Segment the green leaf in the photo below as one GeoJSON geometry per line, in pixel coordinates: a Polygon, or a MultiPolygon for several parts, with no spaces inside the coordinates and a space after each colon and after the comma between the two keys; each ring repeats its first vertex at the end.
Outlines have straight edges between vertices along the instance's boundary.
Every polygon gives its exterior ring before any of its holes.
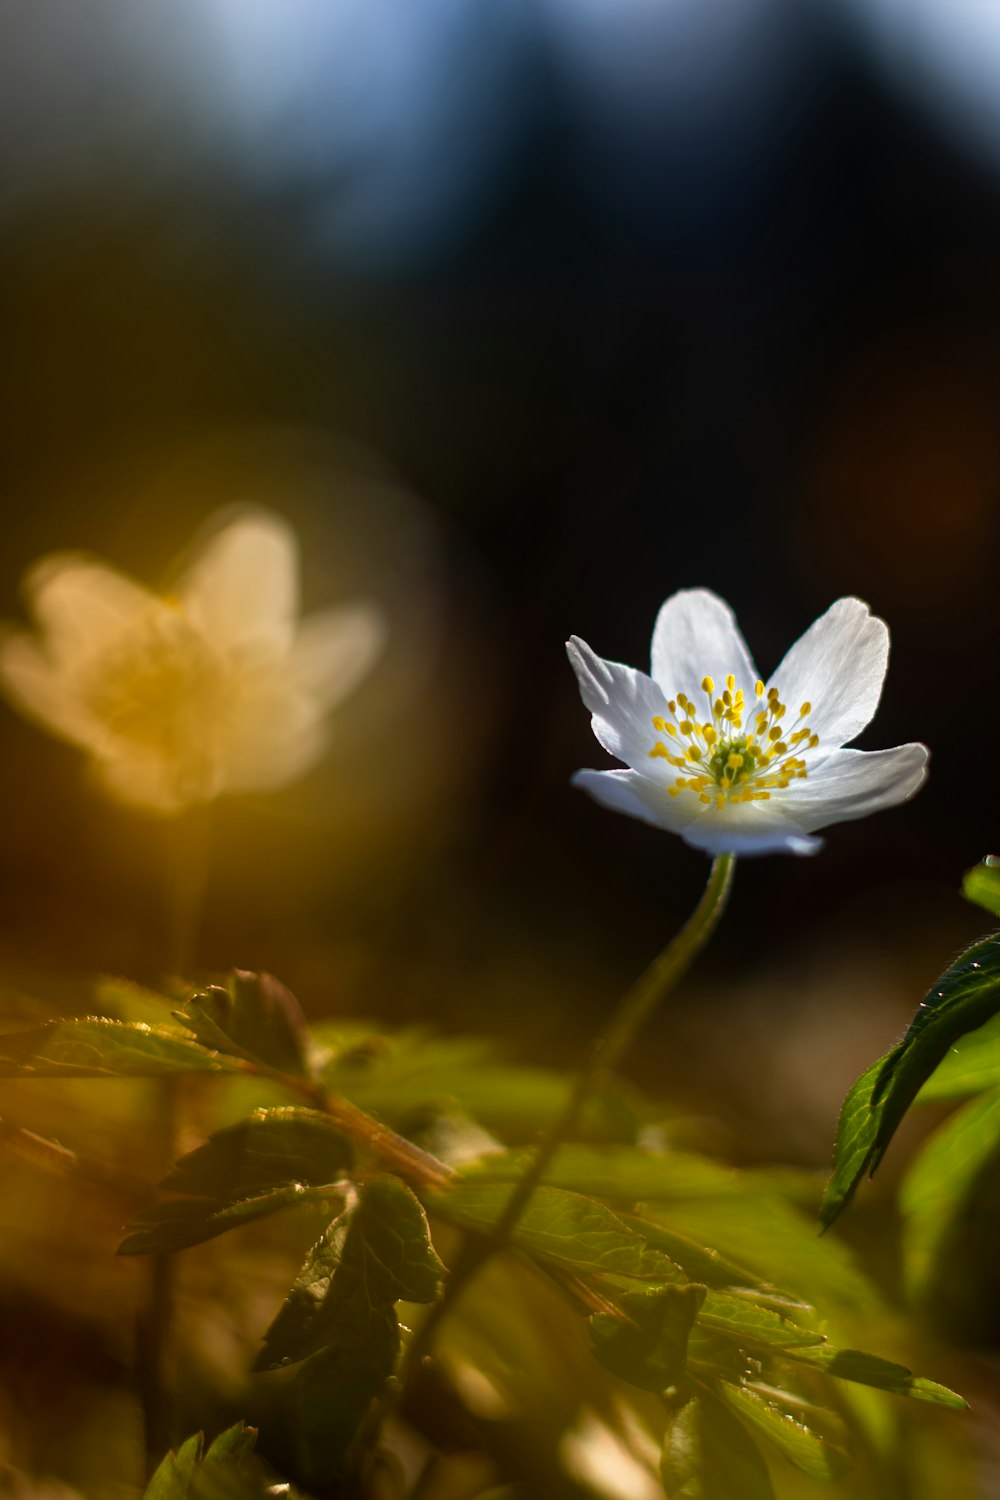
{"type": "Polygon", "coordinates": [[[661,1250],[680,1267],[691,1281],[701,1283],[713,1288],[736,1287],[759,1288],[762,1284],[759,1277],[752,1271],[723,1255],[716,1249],[706,1246],[687,1236],[677,1233],[643,1216],[622,1212],[620,1216],[625,1225],[642,1236],[651,1248],[661,1250]]]}
{"type": "Polygon", "coordinates": [[[257,1196],[229,1203],[204,1198],[178,1199],[155,1205],[135,1215],[129,1222],[126,1233],[117,1250],[120,1255],[171,1252],[201,1243],[232,1229],[285,1208],[321,1198],[320,1190],[308,1189],[296,1183],[257,1196]]]}
{"type": "Polygon", "coordinates": [[[995,856],[987,856],[982,862],[965,873],[962,888],[965,898],[995,916],[1000,916],[1000,860],[995,856]]]}
{"type": "Polygon", "coordinates": [[[202,1195],[229,1202],[253,1196],[296,1182],[312,1186],[331,1185],[352,1162],[351,1144],[324,1114],[306,1109],[289,1107],[256,1110],[251,1117],[212,1135],[207,1142],[179,1160],[162,1184],[175,1191],[202,1195]]]}
{"type": "Polygon", "coordinates": [[[157,1076],[166,1074],[240,1072],[241,1064],[167,1028],[89,1017],[49,1022],[32,1030],[0,1035],[0,1077],[68,1077],[157,1076]]]}
{"type": "Polygon", "coordinates": [[[688,1338],[705,1296],[704,1287],[690,1285],[662,1287],[627,1293],[620,1299],[623,1310],[632,1321],[628,1324],[609,1314],[594,1314],[589,1321],[597,1358],[617,1376],[643,1389],[664,1392],[680,1387],[685,1377],[688,1338]]]}
{"type": "Polygon", "coordinates": [[[878,1128],[878,1117],[873,1106],[873,1095],[884,1068],[899,1049],[895,1049],[869,1066],[851,1087],[843,1102],[838,1123],[834,1153],[834,1168],[826,1188],[820,1213],[820,1221],[823,1228],[829,1228],[850,1201],[871,1159],[878,1128]]]}
{"type": "Polygon", "coordinates": [[[203,1435],[199,1433],[188,1438],[176,1454],[168,1453],[152,1477],[144,1495],[144,1500],[255,1500],[267,1493],[259,1469],[249,1463],[257,1436],[256,1430],[239,1423],[218,1436],[205,1453],[203,1435]]]}
{"type": "MultiPolygon", "coordinates": [[[[340,1047],[320,1073],[327,1088],[398,1128],[407,1129],[413,1118],[430,1110],[452,1114],[457,1108],[505,1139],[535,1141],[540,1123],[556,1118],[564,1105],[571,1085],[565,1073],[494,1060],[492,1043],[478,1037],[441,1038],[416,1030],[388,1036],[346,1031],[342,1026],[334,1031],[319,1029],[320,1038],[340,1047]]],[[[605,1084],[590,1097],[577,1132],[583,1139],[631,1140],[637,1129],[637,1110],[623,1085],[605,1084]]]]}
{"type": "Polygon", "coordinates": [[[377,1326],[383,1325],[396,1300],[432,1302],[445,1269],[433,1249],[423,1208],[405,1184],[390,1175],[372,1178],[358,1197],[328,1227],[308,1256],[283,1306],[267,1331],[254,1369],[265,1370],[295,1362],[344,1337],[345,1328],[365,1322],[374,1308],[377,1326]]]}
{"type": "Polygon", "coordinates": [[[919,1400],[961,1409],[969,1405],[961,1396],[942,1385],[922,1377],[914,1376],[906,1366],[854,1349],[840,1349],[825,1345],[820,1348],[787,1350],[782,1357],[817,1369],[838,1378],[919,1400]]]}
{"type": "Polygon", "coordinates": [[[713,1396],[708,1393],[690,1402],[676,1415],[667,1432],[661,1461],[661,1473],[665,1490],[672,1500],[776,1500],[766,1465],[755,1443],[738,1420],[713,1396]]]}
{"type": "Polygon", "coordinates": [[[399,1347],[398,1325],[391,1308],[369,1307],[366,1314],[360,1311],[357,1321],[348,1321],[342,1330],[336,1346],[324,1350],[303,1363],[296,1373],[286,1420],[291,1435],[297,1478],[309,1486],[326,1491],[326,1486],[334,1486],[342,1470],[344,1457],[367,1414],[373,1400],[380,1395],[395,1366],[399,1347]]]}
{"type": "Polygon", "coordinates": [[[864,1173],[874,1173],[904,1115],[929,1077],[960,1037],[977,1029],[1000,1011],[1000,934],[995,934],[966,950],[923,1000],[902,1041],[875,1068],[868,1068],[847,1095],[838,1135],[833,1176],[821,1216],[825,1227],[832,1223],[847,1202],[864,1173]]]}
{"type": "MultiPolygon", "coordinates": [[[[543,1181],[552,1186],[624,1203],[722,1195],[744,1196],[757,1190],[739,1172],[695,1153],[674,1150],[658,1152],[630,1145],[585,1145],[571,1144],[560,1146],[548,1167],[543,1181]]],[[[462,1179],[509,1181],[520,1179],[535,1154],[530,1150],[491,1153],[463,1167],[462,1179]]]]}
{"type": "Polygon", "coordinates": [[[171,1019],[171,1010],[176,1001],[121,976],[101,975],[94,980],[91,992],[93,1009],[99,1016],[124,1021],[144,1023],[162,1029],[181,1030],[171,1019]]]}
{"type": "MultiPolygon", "coordinates": [[[[772,1445],[788,1462],[814,1479],[833,1480],[840,1476],[848,1465],[847,1455],[840,1443],[809,1424],[805,1419],[809,1411],[804,1404],[787,1393],[757,1384],[733,1384],[724,1381],[719,1389],[723,1401],[750,1432],[772,1445]]],[[[833,1425],[832,1414],[816,1413],[823,1418],[830,1418],[829,1425],[833,1425]]]]}
{"type": "Polygon", "coordinates": [[[235,970],[224,986],[211,986],[195,995],[176,1015],[204,1045],[241,1057],[250,1056],[281,1072],[300,1077],[308,1075],[308,1027],[299,1004],[291,992],[270,974],[235,970]]]}
{"type": "MultiPolygon", "coordinates": [[[[537,1188],[510,1237],[513,1244],[539,1258],[580,1271],[615,1273],[645,1281],[676,1282],[684,1279],[677,1266],[662,1252],[648,1248],[645,1241],[601,1202],[556,1188],[537,1188]]],[[[481,1232],[489,1230],[498,1220],[513,1189],[510,1183],[495,1184],[459,1180],[428,1200],[432,1213],[463,1228],[481,1232]]]]}
{"type": "Polygon", "coordinates": [[[778,1313],[751,1300],[716,1292],[711,1292],[705,1297],[698,1320],[703,1326],[737,1339],[744,1346],[783,1350],[824,1344],[825,1339],[822,1334],[799,1325],[778,1313]]]}
{"type": "Polygon", "coordinates": [[[974,1099],[954,1114],[929,1138],[908,1171],[900,1191],[900,1205],[904,1219],[903,1251],[906,1281],[912,1295],[919,1299],[927,1295],[933,1286],[958,1217],[973,1186],[985,1166],[1000,1153],[1000,1092],[994,1091],[974,1099]]]}
{"type": "Polygon", "coordinates": [[[960,1037],[920,1090],[917,1102],[922,1103],[956,1099],[1000,1087],[1000,1015],[996,1015],[976,1030],[960,1037]]]}

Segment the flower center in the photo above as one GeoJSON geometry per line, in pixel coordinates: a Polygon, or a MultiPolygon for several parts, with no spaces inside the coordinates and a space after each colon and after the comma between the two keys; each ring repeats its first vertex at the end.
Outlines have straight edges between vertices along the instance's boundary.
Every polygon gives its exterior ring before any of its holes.
{"type": "Polygon", "coordinates": [[[788,710],[774,687],[765,691],[765,683],[758,681],[755,688],[756,705],[748,711],[742,690],[736,688],[734,675],[729,674],[721,696],[716,697],[714,680],[706,675],[701,684],[708,701],[709,718],[700,720],[695,704],[683,692],[668,703],[671,718],[653,717],[653,728],[668,738],[656,741],[649,754],[686,773],[676,777],[668,789],[672,797],[691,790],[701,803],[721,809],[728,804],[770,799],[773,790],[785,790],[794,779],[807,777],[806,763],[795,751],[816,746],[820,741],[805,722],[813,705],[803,702],[797,719],[785,729],[782,723],[788,710]]]}

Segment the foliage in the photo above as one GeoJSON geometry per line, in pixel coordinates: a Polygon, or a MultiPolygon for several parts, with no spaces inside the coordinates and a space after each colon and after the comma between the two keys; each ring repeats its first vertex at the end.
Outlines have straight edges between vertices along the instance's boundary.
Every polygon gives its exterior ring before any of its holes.
{"type": "MultiPolygon", "coordinates": [[[[559,1149],[511,1235],[511,1247],[452,1300],[430,1347],[421,1344],[421,1309],[444,1297],[463,1244],[484,1244],[532,1155],[516,1144],[543,1124],[568,1087],[560,1075],[497,1060],[484,1042],[410,1032],[393,1037],[344,1028],[311,1035],[292,995],[269,976],[240,973],[177,1004],[113,981],[102,982],[110,1017],[55,1022],[0,1040],[0,1072],[9,1077],[214,1077],[214,1088],[283,1090],[292,1103],[261,1105],[218,1127],[177,1161],[161,1183],[166,1196],[134,1212],[118,1247],[122,1255],[162,1254],[199,1246],[290,1210],[315,1238],[281,1304],[273,1308],[253,1363],[263,1390],[260,1451],[308,1495],[364,1493],[384,1455],[377,1436],[402,1414],[421,1427],[420,1389],[432,1377],[462,1414],[463,1443],[490,1456],[482,1489],[512,1476],[482,1414],[482,1400],[551,1428],[553,1452],[583,1410],[597,1412],[660,1451],[659,1473],[668,1496],[762,1500],[797,1494],[795,1474],[832,1484],[855,1463],[863,1476],[885,1464],[885,1432],[905,1431],[890,1403],[900,1395],[947,1408],[965,1405],[961,1397],[902,1363],[883,1300],[842,1243],[817,1239],[809,1214],[792,1202],[778,1174],[735,1170],[694,1151],[649,1146],[639,1127],[656,1109],[610,1083],[575,1135],[559,1149]],[[558,1380],[544,1373],[564,1353],[558,1380]],[[882,1346],[870,1354],[856,1345],[871,1338],[882,1346]]],[[[207,1448],[194,1437],[165,1458],[146,1493],[152,1499],[261,1494],[249,1432],[232,1427],[207,1448]]],[[[893,1084],[879,1063],[855,1098],[840,1148],[841,1181],[869,1164],[926,1064],[908,1060],[905,1083],[893,1084]]],[[[990,939],[938,986],[944,1014],[967,1016],[982,1000],[994,959],[990,939]]],[[[927,1059],[939,1046],[927,1021],[895,1053],[927,1059]]],[[[909,1210],[915,1225],[938,1212],[926,1169],[909,1210]]]]}

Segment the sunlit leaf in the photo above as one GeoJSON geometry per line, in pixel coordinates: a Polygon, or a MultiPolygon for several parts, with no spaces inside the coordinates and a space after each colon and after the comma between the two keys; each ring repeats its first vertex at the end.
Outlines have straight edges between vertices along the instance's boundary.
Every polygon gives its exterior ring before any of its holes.
{"type": "Polygon", "coordinates": [[[140,1212],[130,1220],[116,1253],[125,1255],[169,1252],[196,1245],[244,1224],[291,1206],[319,1199],[319,1191],[294,1184],[234,1202],[221,1202],[206,1198],[184,1198],[161,1203],[140,1212]]]}
{"type": "Polygon", "coordinates": [[[625,1224],[646,1239],[650,1247],[661,1250],[680,1266],[690,1280],[712,1287],[740,1287],[757,1288],[761,1286],[760,1278],[752,1271],[725,1256],[715,1249],[674,1231],[640,1214],[623,1212],[619,1215],[625,1224]]]}
{"type": "Polygon", "coordinates": [[[803,1404],[784,1392],[759,1385],[739,1385],[723,1382],[720,1387],[720,1395],[734,1415],[756,1436],[770,1444],[789,1462],[814,1479],[835,1480],[848,1466],[847,1455],[838,1436],[837,1442],[813,1424],[818,1416],[824,1418],[824,1428],[836,1426],[832,1414],[818,1413],[814,1415],[803,1404]]]}
{"type": "Polygon", "coordinates": [[[661,1462],[661,1473],[666,1493],[672,1500],[776,1500],[766,1465],[755,1443],[738,1420],[713,1396],[708,1393],[687,1403],[673,1420],[666,1434],[661,1462]]]}
{"type": "Polygon", "coordinates": [[[680,1386],[684,1380],[688,1338],[705,1295],[704,1287],[689,1285],[661,1287],[624,1294],[619,1301],[631,1321],[625,1322],[602,1312],[591,1317],[590,1324],[596,1355],[605,1366],[630,1383],[645,1389],[661,1392],[680,1386]]]}
{"type": "Polygon", "coordinates": [[[101,1018],[85,1018],[53,1021],[28,1031],[0,1035],[0,1077],[78,1077],[149,1076],[190,1073],[216,1073],[241,1070],[240,1062],[207,1048],[168,1029],[101,1018]]]}
{"type": "MultiPolygon", "coordinates": [[[[544,1181],[552,1186],[625,1203],[721,1195],[746,1196],[760,1191],[738,1171],[691,1152],[677,1151],[653,1151],[632,1145],[592,1145],[570,1144],[559,1147],[546,1170],[544,1181]]],[[[533,1158],[533,1151],[521,1150],[488,1154],[462,1168],[462,1178],[510,1182],[521,1177],[533,1158]]]]}
{"type": "Polygon", "coordinates": [[[779,1349],[786,1349],[824,1344],[824,1335],[795,1323],[790,1319],[771,1309],[760,1305],[751,1300],[710,1291],[705,1298],[699,1316],[699,1322],[706,1327],[733,1337],[746,1346],[779,1349]]]}
{"type": "Polygon", "coordinates": [[[826,1345],[816,1348],[787,1349],[783,1357],[814,1368],[841,1379],[919,1400],[962,1409],[968,1404],[960,1395],[933,1381],[915,1375],[903,1365],[855,1349],[840,1349],[826,1345]]]}
{"type": "Polygon", "coordinates": [[[965,951],[924,998],[902,1041],[880,1063],[869,1068],[849,1091],[841,1116],[835,1152],[834,1170],[821,1215],[824,1225],[830,1225],[849,1200],[861,1177],[877,1168],[899,1124],[928,1078],[960,1037],[975,1030],[1000,1011],[1000,934],[995,934],[965,951]]]}
{"type": "Polygon", "coordinates": [[[308,1028],[300,1006],[291,992],[270,974],[235,970],[224,986],[211,986],[195,995],[176,1014],[204,1045],[232,1052],[234,1056],[250,1056],[281,1072],[294,1076],[305,1076],[308,1071],[308,1028]]]}
{"type": "MultiPolygon", "coordinates": [[[[676,1282],[684,1279],[676,1265],[661,1252],[652,1249],[612,1211],[596,1200],[556,1188],[542,1187],[535,1191],[511,1236],[512,1243],[538,1257],[577,1270],[606,1271],[648,1281],[676,1282]]],[[[459,1180],[429,1200],[431,1212],[463,1228],[485,1232],[496,1223],[512,1191],[512,1185],[459,1180]]]]}
{"type": "Polygon", "coordinates": [[[940,1262],[970,1190],[986,1164],[1000,1154],[1000,1092],[993,1091],[976,1098],[952,1115],[927,1141],[909,1169],[900,1191],[900,1205],[904,1218],[904,1263],[906,1279],[912,1295],[919,1298],[927,1292],[940,1268],[940,1262]]]}
{"type": "MultiPolygon", "coordinates": [[[[506,1140],[535,1140],[541,1123],[554,1119],[564,1106],[570,1084],[566,1075],[552,1070],[494,1060],[495,1045],[480,1038],[440,1038],[416,1030],[391,1036],[348,1034],[342,1029],[319,1031],[321,1039],[343,1042],[321,1072],[325,1086],[397,1127],[405,1128],[413,1117],[432,1109],[452,1113],[456,1107],[506,1140]],[[348,1037],[354,1045],[342,1045],[348,1037]]],[[[605,1084],[591,1096],[578,1129],[579,1136],[593,1140],[634,1140],[638,1122],[637,1112],[624,1085],[605,1084]]]]}
{"type": "Polygon", "coordinates": [[[305,1109],[291,1107],[256,1110],[251,1117],[212,1135],[207,1142],[179,1160],[162,1184],[173,1190],[228,1201],[249,1197],[296,1182],[317,1186],[334,1182],[352,1162],[351,1144],[324,1114],[305,1109]]]}
{"type": "Polygon", "coordinates": [[[266,1333],[255,1369],[270,1369],[302,1359],[347,1337],[350,1345],[362,1336],[360,1326],[373,1318],[378,1335],[388,1320],[396,1301],[431,1302],[445,1270],[433,1248],[423,1208],[405,1184],[389,1175],[372,1178],[312,1248],[285,1302],[266,1333]]]}
{"type": "Polygon", "coordinates": [[[918,1103],[957,1099],[1000,1087],[1000,1014],[975,1030],[957,1039],[941,1062],[922,1087],[917,1099],[918,1103]]]}
{"type": "Polygon", "coordinates": [[[121,976],[99,975],[92,985],[92,1004],[96,1014],[113,1019],[142,1023],[165,1030],[181,1030],[179,1024],[172,1019],[171,1013],[175,1000],[121,976]]]}
{"type": "Polygon", "coordinates": [[[971,902],[981,907],[994,916],[1000,916],[1000,860],[995,856],[987,856],[981,863],[967,871],[963,879],[963,895],[971,902]]]}

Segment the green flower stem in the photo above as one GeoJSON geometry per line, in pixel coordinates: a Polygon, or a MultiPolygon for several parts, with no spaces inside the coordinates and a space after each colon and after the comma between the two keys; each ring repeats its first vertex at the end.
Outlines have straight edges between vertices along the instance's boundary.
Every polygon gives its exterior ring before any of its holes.
{"type": "Polygon", "coordinates": [[[531,1162],[511,1194],[499,1219],[487,1235],[469,1242],[458,1259],[442,1298],[434,1305],[411,1346],[410,1363],[415,1363],[426,1353],[439,1326],[479,1267],[506,1243],[545,1174],[560,1144],[572,1134],[602,1074],[618,1063],[656,1007],[688,968],[709,940],[725,908],[733,880],[735,855],[723,854],[715,857],[702,899],[682,929],[619,1001],[607,1024],[592,1045],[588,1061],[575,1078],[564,1108],[540,1143],[531,1162]]]}

